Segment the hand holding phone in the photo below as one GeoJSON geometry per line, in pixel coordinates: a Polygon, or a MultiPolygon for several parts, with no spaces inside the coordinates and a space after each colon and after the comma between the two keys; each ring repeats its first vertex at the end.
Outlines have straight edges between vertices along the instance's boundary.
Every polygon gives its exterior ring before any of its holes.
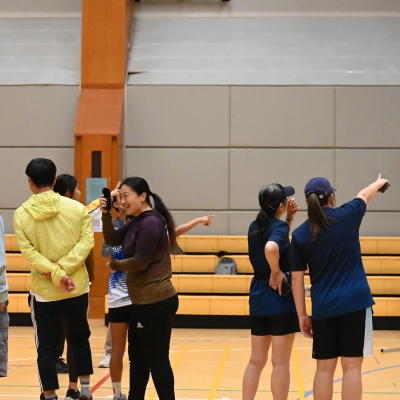
{"type": "Polygon", "coordinates": [[[282,281],[281,290],[282,296],[286,296],[292,289],[289,283],[285,280],[282,281]]]}
{"type": "Polygon", "coordinates": [[[102,189],[102,193],[104,197],[107,201],[107,206],[104,208],[108,211],[112,210],[111,209],[111,192],[109,188],[105,187],[102,189]]]}
{"type": "Polygon", "coordinates": [[[378,188],[378,192],[384,193],[389,187],[390,185],[390,183],[388,183],[384,184],[379,190],[378,188]]]}

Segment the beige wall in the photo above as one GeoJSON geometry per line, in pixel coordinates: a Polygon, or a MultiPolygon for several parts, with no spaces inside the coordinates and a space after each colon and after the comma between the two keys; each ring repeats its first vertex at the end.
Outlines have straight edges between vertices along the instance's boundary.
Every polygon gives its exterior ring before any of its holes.
{"type": "MultiPolygon", "coordinates": [[[[377,198],[370,206],[361,231],[363,235],[399,235],[400,207],[397,203],[400,190],[395,183],[400,180],[399,123],[400,87],[261,87],[192,86],[128,86],[126,129],[126,175],[143,175],[148,180],[153,191],[161,195],[173,212],[179,224],[199,215],[213,212],[217,214],[212,228],[197,227],[194,233],[245,234],[249,223],[256,215],[258,190],[272,181],[295,186],[300,206],[305,209],[303,189],[308,179],[315,176],[326,176],[337,188],[337,202],[342,203],[351,199],[380,173],[392,180],[393,184],[386,194],[377,198]]],[[[307,218],[303,211],[296,219],[296,226],[307,218]]]]}
{"type": "Polygon", "coordinates": [[[218,16],[228,16],[234,14],[253,14],[256,16],[262,13],[280,12],[284,13],[293,12],[358,12],[362,13],[369,12],[387,12],[400,11],[400,3],[396,0],[321,0],[317,1],[313,0],[284,0],[280,1],[272,0],[233,0],[229,2],[216,1],[212,2],[189,0],[183,2],[175,0],[143,0],[136,5],[138,12],[149,13],[163,13],[167,14],[178,13],[201,13],[214,14],[218,16]]]}
{"type": "Polygon", "coordinates": [[[1,0],[1,4],[0,13],[33,13],[37,14],[48,13],[52,13],[81,12],[81,0],[1,0]]]}
{"type": "Polygon", "coordinates": [[[0,214],[4,219],[6,233],[13,233],[12,219],[13,211],[31,195],[25,173],[26,166],[31,159],[39,157],[50,158],[55,162],[59,173],[74,173],[74,128],[79,95],[79,88],[75,86],[0,86],[0,186],[3,190],[0,200],[0,214]]]}
{"type": "MultiPolygon", "coordinates": [[[[193,0],[185,0],[184,2],[176,0],[143,0],[135,5],[137,12],[150,13],[182,13],[189,12],[192,14],[197,12],[210,14],[214,13],[219,16],[234,14],[253,13],[258,14],[272,12],[362,12],[387,12],[400,11],[400,4],[398,0],[321,0],[317,2],[314,0],[287,0],[283,1],[269,0],[236,0],[228,2],[216,1],[209,2],[193,0]]],[[[61,13],[72,12],[76,13],[81,11],[81,0],[1,0],[1,4],[0,13],[61,13]]]]}
{"type": "MultiPolygon", "coordinates": [[[[126,175],[144,176],[149,182],[153,191],[160,194],[180,224],[202,214],[217,213],[210,229],[198,227],[191,233],[230,234],[245,234],[249,223],[257,213],[257,193],[263,185],[273,182],[295,185],[301,209],[306,209],[302,192],[306,181],[313,176],[326,176],[337,188],[337,202],[341,203],[352,198],[381,172],[391,180],[393,184],[386,194],[378,197],[370,206],[361,229],[363,235],[399,235],[400,207],[397,201],[400,191],[396,182],[400,181],[399,125],[400,87],[239,87],[217,86],[128,86],[125,137],[126,175]]],[[[0,198],[0,213],[5,218],[6,232],[12,232],[12,212],[30,195],[24,172],[27,163],[34,157],[48,157],[55,161],[60,173],[73,173],[73,132],[80,88],[73,86],[0,86],[0,182],[5,191],[0,198]]],[[[304,210],[295,220],[296,226],[306,218],[304,210]]]]}

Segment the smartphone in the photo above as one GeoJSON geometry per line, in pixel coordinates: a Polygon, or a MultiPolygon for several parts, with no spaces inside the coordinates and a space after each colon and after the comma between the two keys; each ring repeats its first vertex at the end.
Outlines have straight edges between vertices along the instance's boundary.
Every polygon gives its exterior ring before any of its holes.
{"type": "Polygon", "coordinates": [[[105,187],[102,190],[102,195],[103,193],[104,197],[107,201],[107,206],[104,208],[108,211],[112,210],[111,209],[111,192],[109,188],[105,187]]]}
{"type": "Polygon", "coordinates": [[[292,289],[289,283],[285,280],[282,281],[281,290],[282,296],[286,296],[292,289]]]}
{"type": "Polygon", "coordinates": [[[391,184],[388,183],[384,184],[379,190],[378,188],[378,192],[384,193],[389,187],[390,185],[391,184]]]}

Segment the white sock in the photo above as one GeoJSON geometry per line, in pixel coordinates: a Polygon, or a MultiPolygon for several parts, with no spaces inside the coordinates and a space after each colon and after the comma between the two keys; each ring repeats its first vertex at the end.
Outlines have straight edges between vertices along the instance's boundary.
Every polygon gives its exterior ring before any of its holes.
{"type": "Polygon", "coordinates": [[[121,390],[122,390],[121,386],[121,382],[112,382],[112,386],[115,394],[119,396],[122,394],[121,390]]]}
{"type": "Polygon", "coordinates": [[[81,395],[90,398],[91,395],[90,390],[90,378],[78,378],[80,379],[81,387],[81,395]]]}

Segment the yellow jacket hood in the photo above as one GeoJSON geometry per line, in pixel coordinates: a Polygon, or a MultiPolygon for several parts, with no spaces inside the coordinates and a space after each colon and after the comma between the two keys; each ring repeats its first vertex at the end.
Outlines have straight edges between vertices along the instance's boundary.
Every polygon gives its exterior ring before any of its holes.
{"type": "Polygon", "coordinates": [[[22,206],[26,211],[30,213],[35,220],[40,221],[53,217],[60,212],[60,195],[51,190],[38,194],[33,194],[27,201],[22,204],[22,206]]]}

